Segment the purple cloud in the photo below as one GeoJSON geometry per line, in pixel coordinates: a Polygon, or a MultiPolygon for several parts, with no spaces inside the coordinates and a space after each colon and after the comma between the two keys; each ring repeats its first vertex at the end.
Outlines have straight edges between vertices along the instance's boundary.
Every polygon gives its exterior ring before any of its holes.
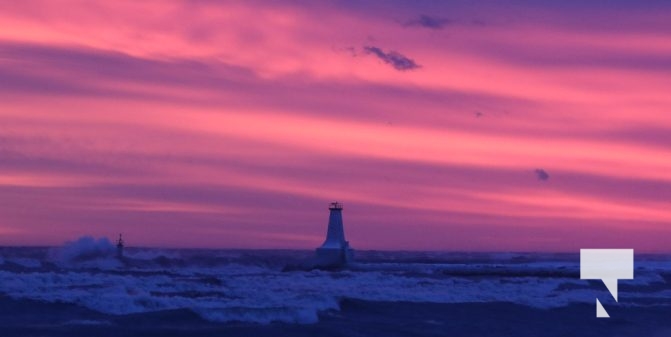
{"type": "Polygon", "coordinates": [[[538,179],[542,181],[546,181],[549,180],[550,176],[549,175],[545,170],[541,169],[537,169],[534,171],[537,176],[538,179]]]}
{"type": "Polygon", "coordinates": [[[373,46],[365,46],[363,51],[367,54],[372,54],[374,55],[384,62],[392,66],[397,70],[401,71],[414,70],[422,67],[413,60],[395,51],[384,52],[383,50],[377,47],[373,46]]]}
{"type": "Polygon", "coordinates": [[[449,19],[440,17],[425,15],[427,14],[422,14],[417,18],[404,22],[402,26],[411,27],[421,27],[435,30],[439,30],[443,28],[452,22],[449,19]]]}

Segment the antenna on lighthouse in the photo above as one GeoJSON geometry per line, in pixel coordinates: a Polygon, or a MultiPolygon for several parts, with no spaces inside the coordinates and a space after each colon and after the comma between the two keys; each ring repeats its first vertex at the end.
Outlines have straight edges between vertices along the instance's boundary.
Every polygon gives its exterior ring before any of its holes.
{"type": "Polygon", "coordinates": [[[117,243],[117,256],[118,258],[122,258],[123,256],[124,240],[123,242],[122,234],[120,232],[119,237],[117,243]]]}

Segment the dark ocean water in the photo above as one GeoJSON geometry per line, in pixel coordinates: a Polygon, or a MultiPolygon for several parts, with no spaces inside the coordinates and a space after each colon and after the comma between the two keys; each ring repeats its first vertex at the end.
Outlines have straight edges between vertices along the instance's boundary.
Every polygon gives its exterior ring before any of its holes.
{"type": "Polygon", "coordinates": [[[619,302],[615,302],[602,282],[579,280],[579,254],[412,252],[357,251],[355,264],[346,269],[333,271],[295,269],[313,257],[313,251],[183,250],[126,248],[123,259],[116,258],[114,248],[107,243],[83,240],[60,248],[0,248],[0,336],[615,336],[671,337],[671,266],[669,256],[637,255],[635,261],[635,280],[620,280],[619,302]],[[595,298],[600,300],[611,315],[610,319],[595,319],[595,298]]]}

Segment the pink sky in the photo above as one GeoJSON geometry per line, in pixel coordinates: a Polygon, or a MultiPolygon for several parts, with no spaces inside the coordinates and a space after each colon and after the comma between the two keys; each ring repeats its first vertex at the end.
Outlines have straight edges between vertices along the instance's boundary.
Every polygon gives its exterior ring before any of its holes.
{"type": "Polygon", "coordinates": [[[229,248],[315,248],[325,237],[329,201],[343,201],[346,235],[355,249],[471,250],[486,251],[573,251],[583,248],[630,248],[650,252],[671,251],[671,24],[668,3],[628,1],[585,3],[552,1],[474,2],[250,1],[25,1],[0,3],[0,245],[54,245],[85,235],[113,237],[123,231],[130,245],[229,248]]]}

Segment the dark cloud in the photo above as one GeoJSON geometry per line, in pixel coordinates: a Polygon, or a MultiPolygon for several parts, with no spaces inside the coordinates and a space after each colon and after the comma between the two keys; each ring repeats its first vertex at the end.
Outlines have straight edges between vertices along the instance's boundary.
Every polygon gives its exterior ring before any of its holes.
{"type": "Polygon", "coordinates": [[[384,52],[383,50],[377,47],[373,46],[365,46],[363,51],[367,54],[372,54],[374,55],[384,62],[391,65],[397,70],[401,71],[414,70],[422,67],[413,60],[395,51],[384,52]]]}
{"type": "Polygon", "coordinates": [[[546,181],[549,180],[550,176],[549,175],[545,170],[541,169],[535,169],[535,171],[534,171],[537,176],[538,179],[542,181],[546,181]]]}
{"type": "Polygon", "coordinates": [[[422,27],[437,30],[444,28],[447,25],[451,23],[451,20],[445,18],[426,15],[422,14],[417,18],[404,22],[402,26],[411,27],[422,27]]]}

